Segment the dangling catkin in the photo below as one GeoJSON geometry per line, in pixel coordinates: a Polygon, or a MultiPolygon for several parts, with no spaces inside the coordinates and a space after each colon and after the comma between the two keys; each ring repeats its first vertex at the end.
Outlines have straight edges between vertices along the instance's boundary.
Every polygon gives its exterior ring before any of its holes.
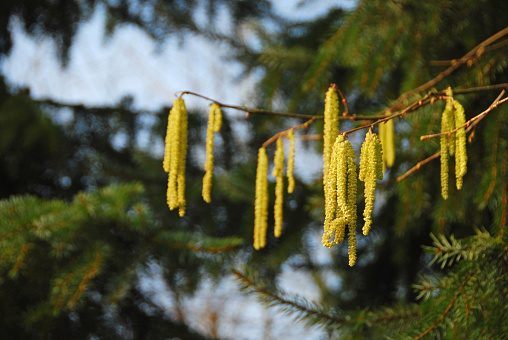
{"type": "Polygon", "coordinates": [[[386,167],[392,167],[394,163],[395,158],[394,135],[394,125],[393,118],[379,125],[379,137],[381,141],[383,150],[383,172],[386,167]]]}
{"type": "Polygon", "coordinates": [[[294,168],[295,146],[295,139],[293,130],[289,130],[287,137],[289,139],[290,143],[289,154],[287,162],[287,169],[286,174],[288,181],[288,187],[287,192],[290,194],[294,192],[295,184],[295,180],[293,174],[294,168]]]}
{"type": "Polygon", "coordinates": [[[351,144],[347,141],[346,147],[348,166],[348,175],[347,192],[348,200],[347,204],[348,214],[348,223],[349,227],[348,232],[349,237],[348,244],[349,265],[352,266],[356,263],[356,248],[357,244],[356,239],[357,211],[356,199],[357,197],[357,178],[355,158],[355,154],[351,144]]]}
{"type": "Polygon", "coordinates": [[[276,150],[274,157],[274,168],[272,174],[276,179],[275,195],[274,216],[275,223],[274,230],[274,234],[276,238],[280,237],[282,231],[283,213],[283,188],[284,180],[283,176],[284,164],[284,152],[282,138],[280,137],[277,139],[276,150]]]}
{"type": "Polygon", "coordinates": [[[344,140],[344,136],[340,135],[336,140],[334,146],[332,159],[336,167],[336,194],[334,206],[334,211],[336,208],[336,221],[334,222],[335,234],[335,239],[334,241],[337,245],[343,241],[345,232],[345,228],[349,221],[349,217],[347,204],[348,176],[348,165],[347,161],[348,157],[347,145],[350,145],[348,140],[344,140]]]}
{"type": "Polygon", "coordinates": [[[323,159],[324,163],[323,168],[323,184],[326,185],[330,162],[332,150],[334,143],[339,131],[338,126],[338,120],[339,108],[338,95],[336,91],[332,85],[328,90],[326,94],[325,101],[324,117],[323,138],[324,143],[323,146],[323,159]]]}
{"type": "MultiPolygon", "coordinates": [[[[462,187],[463,181],[463,177],[467,171],[467,161],[466,140],[466,136],[465,127],[461,127],[456,133],[455,142],[455,159],[456,181],[456,186],[459,191],[462,187]]],[[[465,115],[463,106],[457,101],[454,101],[453,105],[454,109],[455,124],[455,128],[465,125],[465,115]]]]}
{"type": "Polygon", "coordinates": [[[382,166],[382,147],[379,138],[374,134],[369,131],[366,136],[366,138],[361,148],[359,179],[365,182],[365,189],[364,193],[365,199],[364,219],[365,223],[362,229],[363,234],[367,235],[370,230],[372,222],[372,213],[375,200],[376,179],[383,179],[382,166]]]}
{"type": "Polygon", "coordinates": [[[206,145],[206,150],[205,173],[203,179],[202,192],[202,196],[205,202],[210,203],[211,199],[211,193],[213,170],[213,164],[214,132],[219,132],[221,127],[222,119],[221,111],[220,106],[214,103],[210,107],[207,130],[206,145]]]}
{"type": "MultiPolygon", "coordinates": [[[[455,127],[455,118],[453,105],[454,99],[452,98],[453,94],[452,90],[449,86],[445,91],[446,96],[451,98],[446,100],[446,105],[445,110],[442,114],[446,115],[446,119],[448,124],[448,131],[452,131],[455,127]]],[[[455,134],[450,134],[448,137],[448,141],[449,155],[454,157],[455,151],[455,134]]]]}
{"type": "MultiPolygon", "coordinates": [[[[440,155],[441,171],[440,175],[441,179],[441,194],[444,199],[448,199],[448,187],[449,169],[448,160],[450,152],[450,145],[451,137],[446,134],[440,136],[440,149],[441,153],[440,155]]],[[[442,114],[441,123],[441,133],[445,133],[452,130],[454,126],[453,120],[452,122],[450,117],[453,117],[453,108],[452,99],[448,99],[444,110],[442,114]]],[[[449,88],[446,93],[450,94],[451,90],[449,88]]]]}
{"type": "Polygon", "coordinates": [[[168,174],[167,202],[171,211],[178,206],[180,216],[185,215],[185,166],[187,147],[187,112],[183,99],[177,98],[174,102],[168,118],[168,126],[165,141],[165,154],[163,162],[163,168],[168,174]]]}
{"type": "Polygon", "coordinates": [[[255,200],[255,204],[254,233],[254,248],[257,250],[264,247],[266,243],[267,217],[268,213],[268,183],[267,179],[268,169],[268,160],[265,147],[261,147],[258,152],[258,159],[256,175],[255,200]]]}
{"type": "Polygon", "coordinates": [[[344,135],[339,135],[334,143],[332,151],[330,165],[328,171],[327,180],[324,184],[325,210],[324,232],[322,242],[324,246],[329,247],[333,246],[333,242],[329,240],[337,227],[332,224],[336,224],[334,217],[337,204],[337,167],[339,155],[339,145],[344,139],[344,135]]]}
{"type": "Polygon", "coordinates": [[[186,108],[183,99],[180,103],[180,132],[179,143],[178,166],[178,176],[177,180],[178,184],[178,198],[179,216],[182,217],[185,215],[186,202],[185,197],[185,176],[186,162],[187,146],[188,124],[188,120],[186,108]]]}

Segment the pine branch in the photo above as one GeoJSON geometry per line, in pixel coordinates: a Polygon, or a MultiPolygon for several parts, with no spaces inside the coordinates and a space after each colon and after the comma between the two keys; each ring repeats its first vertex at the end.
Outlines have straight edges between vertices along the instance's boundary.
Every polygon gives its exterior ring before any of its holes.
{"type": "Polygon", "coordinates": [[[228,237],[218,238],[207,236],[186,232],[175,232],[163,231],[150,239],[151,242],[157,245],[174,249],[181,249],[199,252],[214,253],[219,253],[231,251],[236,249],[244,243],[243,238],[233,237],[228,237]]]}
{"type": "Polygon", "coordinates": [[[480,257],[486,250],[501,244],[501,239],[492,237],[487,231],[478,231],[476,235],[458,241],[452,234],[448,239],[443,235],[436,236],[433,234],[430,235],[433,240],[434,247],[424,247],[428,253],[434,253],[435,255],[429,264],[431,265],[436,262],[441,264],[441,268],[459,261],[462,259],[469,260],[474,260],[480,257]]]}
{"type": "MultiPolygon", "coordinates": [[[[453,297],[451,302],[448,305],[443,312],[433,324],[418,336],[414,339],[416,340],[420,340],[421,339],[432,331],[435,327],[439,325],[449,312],[455,303],[459,294],[460,293],[455,293],[453,297]]],[[[467,277],[464,281],[459,288],[459,289],[464,287],[471,278],[472,278],[476,271],[476,269],[473,269],[473,270],[467,277]]]]}
{"type": "Polygon", "coordinates": [[[285,296],[281,293],[276,292],[272,292],[259,285],[246,275],[235,269],[234,268],[233,273],[244,288],[256,293],[260,298],[271,306],[275,306],[279,305],[283,306],[285,311],[292,314],[296,314],[298,319],[306,319],[312,324],[320,324],[326,327],[330,327],[333,325],[342,325],[349,324],[351,321],[345,318],[332,315],[327,312],[317,305],[310,303],[304,299],[285,296]]]}

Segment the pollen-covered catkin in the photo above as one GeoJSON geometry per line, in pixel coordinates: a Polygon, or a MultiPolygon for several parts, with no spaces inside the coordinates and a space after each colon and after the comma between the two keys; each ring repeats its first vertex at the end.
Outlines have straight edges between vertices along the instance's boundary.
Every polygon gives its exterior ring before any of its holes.
{"type": "Polygon", "coordinates": [[[268,171],[268,160],[265,147],[261,147],[258,152],[258,159],[256,175],[255,200],[255,204],[254,233],[254,248],[258,250],[266,245],[267,215],[268,217],[268,183],[267,179],[268,171]]]}
{"type": "Polygon", "coordinates": [[[286,173],[288,181],[288,186],[287,191],[289,194],[293,193],[295,186],[295,180],[293,174],[294,169],[295,151],[295,139],[293,130],[289,130],[287,137],[288,138],[290,143],[289,152],[287,163],[287,168],[286,173]]]}
{"type": "Polygon", "coordinates": [[[284,193],[283,190],[284,180],[283,176],[284,164],[284,152],[282,138],[280,137],[277,139],[276,150],[274,157],[274,168],[272,174],[276,179],[275,195],[274,216],[275,224],[274,229],[274,233],[275,237],[280,237],[282,231],[283,213],[283,197],[284,193]]]}
{"type": "MultiPolygon", "coordinates": [[[[455,117],[454,113],[453,102],[456,101],[452,98],[453,94],[452,88],[448,87],[445,91],[446,96],[451,98],[446,100],[445,110],[442,115],[446,115],[447,125],[448,131],[455,129],[455,117]]],[[[448,137],[448,148],[450,157],[455,155],[455,134],[450,134],[448,137]]]]}
{"type": "Polygon", "coordinates": [[[462,127],[465,123],[465,115],[463,106],[457,101],[454,101],[453,106],[454,106],[455,128],[461,127],[458,131],[457,129],[455,140],[455,160],[456,182],[456,186],[459,191],[462,187],[463,181],[463,177],[467,171],[467,161],[466,140],[466,136],[465,127],[462,127]]]}
{"type": "Polygon", "coordinates": [[[370,230],[372,222],[372,213],[375,200],[376,179],[382,179],[382,148],[378,137],[369,131],[361,148],[360,168],[359,177],[360,180],[365,182],[364,194],[365,198],[364,220],[365,222],[362,231],[364,235],[367,235],[370,230]]]}
{"type": "Polygon", "coordinates": [[[381,141],[383,150],[383,168],[392,167],[394,163],[395,158],[394,135],[394,125],[393,118],[379,125],[379,137],[381,141]]]}
{"type": "MultiPolygon", "coordinates": [[[[448,199],[448,191],[449,167],[448,160],[450,152],[450,145],[452,144],[450,139],[451,137],[446,134],[440,136],[440,159],[441,167],[440,171],[441,185],[441,194],[444,199],[448,199]]],[[[453,121],[450,120],[453,115],[453,108],[452,99],[448,99],[444,110],[442,114],[441,123],[441,133],[445,133],[452,130],[454,126],[453,121]]],[[[449,92],[447,89],[447,95],[449,92]]]]}
{"type": "Polygon", "coordinates": [[[186,108],[183,100],[179,103],[181,107],[180,110],[180,132],[179,143],[178,174],[178,198],[179,216],[182,217],[185,215],[186,202],[185,197],[185,181],[186,159],[187,150],[188,120],[186,108]]]}
{"type": "Polygon", "coordinates": [[[174,102],[168,118],[168,126],[165,141],[165,154],[163,162],[163,168],[168,174],[167,202],[171,211],[178,207],[180,216],[185,215],[185,167],[187,148],[187,112],[183,99],[177,98],[174,102]]]}
{"type": "Polygon", "coordinates": [[[335,235],[334,243],[339,244],[344,240],[345,228],[349,221],[349,217],[347,203],[348,178],[347,145],[350,145],[349,141],[345,140],[343,135],[340,135],[335,142],[333,150],[334,151],[332,159],[336,167],[336,203],[334,204],[336,211],[336,220],[334,221],[335,235]]]}
{"type": "Polygon", "coordinates": [[[203,178],[202,191],[202,197],[205,202],[210,203],[211,199],[211,193],[213,170],[213,163],[214,133],[220,131],[222,121],[222,117],[221,113],[220,106],[214,103],[210,107],[208,119],[207,133],[206,142],[206,153],[205,170],[205,174],[203,178]]]}
{"type": "Polygon", "coordinates": [[[329,167],[333,146],[339,131],[338,126],[339,102],[337,92],[332,85],[328,90],[326,94],[325,101],[324,116],[323,139],[324,142],[323,147],[323,159],[324,163],[323,170],[323,184],[325,185],[329,171],[329,167]]]}
{"type": "Polygon", "coordinates": [[[355,158],[356,158],[352,146],[349,141],[345,141],[344,146],[346,150],[348,167],[347,170],[348,177],[347,182],[347,216],[349,229],[348,230],[348,245],[349,265],[352,266],[356,263],[356,248],[357,244],[356,237],[357,213],[356,196],[357,198],[357,178],[355,158]]]}
{"type": "Polygon", "coordinates": [[[339,145],[344,139],[344,135],[339,135],[336,140],[333,146],[330,164],[328,171],[327,181],[324,184],[325,210],[324,232],[322,242],[324,246],[329,247],[333,246],[333,242],[329,240],[333,235],[336,228],[333,224],[334,218],[337,205],[337,167],[339,155],[339,145]]]}

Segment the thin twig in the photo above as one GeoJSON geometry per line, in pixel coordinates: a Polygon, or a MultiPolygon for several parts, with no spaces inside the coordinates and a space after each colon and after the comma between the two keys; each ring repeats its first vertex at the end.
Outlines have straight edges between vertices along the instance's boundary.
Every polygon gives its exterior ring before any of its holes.
{"type": "Polygon", "coordinates": [[[422,166],[439,157],[440,157],[441,153],[439,150],[438,152],[422,161],[418,162],[415,166],[410,169],[405,173],[397,178],[398,183],[399,182],[405,179],[414,172],[420,169],[421,167],[422,166]]]}
{"type": "Polygon", "coordinates": [[[303,129],[309,128],[307,127],[314,122],[315,118],[310,119],[304,123],[293,127],[289,129],[279,132],[263,143],[262,147],[266,148],[267,146],[276,140],[280,137],[287,135],[290,130],[303,129]]]}
{"type": "Polygon", "coordinates": [[[423,84],[401,95],[389,109],[388,107],[385,111],[389,110],[394,111],[400,108],[403,102],[408,98],[413,95],[423,91],[427,91],[449,75],[469,60],[473,58],[479,58],[485,53],[485,49],[491,44],[502,37],[508,34],[508,26],[502,30],[488,38],[484,41],[479,44],[471,50],[465,55],[459,59],[455,63],[439,74],[434,78],[423,84]]]}
{"type": "MultiPolygon", "coordinates": [[[[298,118],[319,120],[323,120],[325,118],[321,115],[312,115],[293,113],[287,113],[267,110],[255,108],[251,108],[244,106],[225,104],[218,101],[214,99],[207,97],[191,91],[184,91],[178,92],[180,97],[186,94],[188,94],[202,98],[210,101],[222,107],[234,109],[245,112],[250,115],[251,114],[258,114],[279,116],[293,118],[298,118]]],[[[353,121],[360,120],[374,120],[384,117],[380,115],[361,116],[357,115],[349,115],[345,117],[338,117],[338,120],[349,120],[353,121]]],[[[345,109],[347,110],[347,105],[345,102],[345,109]]]]}

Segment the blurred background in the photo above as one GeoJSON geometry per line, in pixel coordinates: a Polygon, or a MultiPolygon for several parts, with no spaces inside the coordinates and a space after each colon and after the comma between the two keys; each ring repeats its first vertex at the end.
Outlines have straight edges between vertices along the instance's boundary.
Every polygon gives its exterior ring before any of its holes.
{"type": "MultiPolygon", "coordinates": [[[[255,279],[281,294],[296,294],[302,303],[342,312],[377,310],[395,305],[412,306],[418,302],[413,285],[424,275],[438,279],[444,272],[428,265],[433,256],[423,252],[422,245],[432,245],[431,233],[469,237],[479,229],[498,235],[506,223],[506,176],[508,124],[504,105],[493,111],[470,135],[468,172],[461,192],[452,187],[448,202],[440,197],[439,161],[435,161],[402,182],[395,180],[415,164],[439,150],[439,139],[420,143],[419,135],[439,132],[439,116],[445,106],[441,101],[396,121],[396,161],[379,183],[372,231],[367,237],[359,236],[357,265],[349,268],[346,243],[330,249],[321,246],[323,218],[322,143],[300,135],[321,135],[322,122],[296,134],[296,192],[285,196],[283,235],[277,240],[269,232],[267,248],[257,252],[252,248],[253,208],[257,149],[275,133],[304,122],[300,119],[253,114],[225,108],[223,128],[215,139],[215,164],[211,204],[200,199],[209,101],[189,95],[184,96],[189,114],[189,145],[187,163],[187,214],[182,219],[166,205],[167,174],[161,169],[168,114],[179,91],[192,91],[224,103],[287,112],[322,115],[324,95],[330,83],[336,83],[347,99],[350,113],[362,115],[377,114],[404,93],[432,79],[481,42],[507,27],[507,1],[420,1],[236,0],[70,0],[17,1],[4,0],[0,6],[0,275],[0,334],[6,339],[325,339],[354,334],[359,338],[381,338],[387,330],[375,330],[366,325],[346,331],[323,320],[297,321],[307,312],[287,313],[289,308],[274,302],[263,303],[243,290],[234,269],[253,279],[250,289],[259,292],[255,279]]],[[[502,39],[471,57],[468,64],[429,90],[484,87],[508,82],[508,44],[502,39]]],[[[485,110],[500,93],[488,90],[456,97],[465,105],[468,119],[485,110]]],[[[349,136],[358,156],[365,130],[349,136]]],[[[362,123],[347,121],[340,124],[341,132],[362,123]]],[[[359,217],[365,206],[359,190],[359,217]]],[[[271,194],[275,178],[269,177],[271,194]]],[[[268,225],[274,225],[271,210],[268,225]]]]}

